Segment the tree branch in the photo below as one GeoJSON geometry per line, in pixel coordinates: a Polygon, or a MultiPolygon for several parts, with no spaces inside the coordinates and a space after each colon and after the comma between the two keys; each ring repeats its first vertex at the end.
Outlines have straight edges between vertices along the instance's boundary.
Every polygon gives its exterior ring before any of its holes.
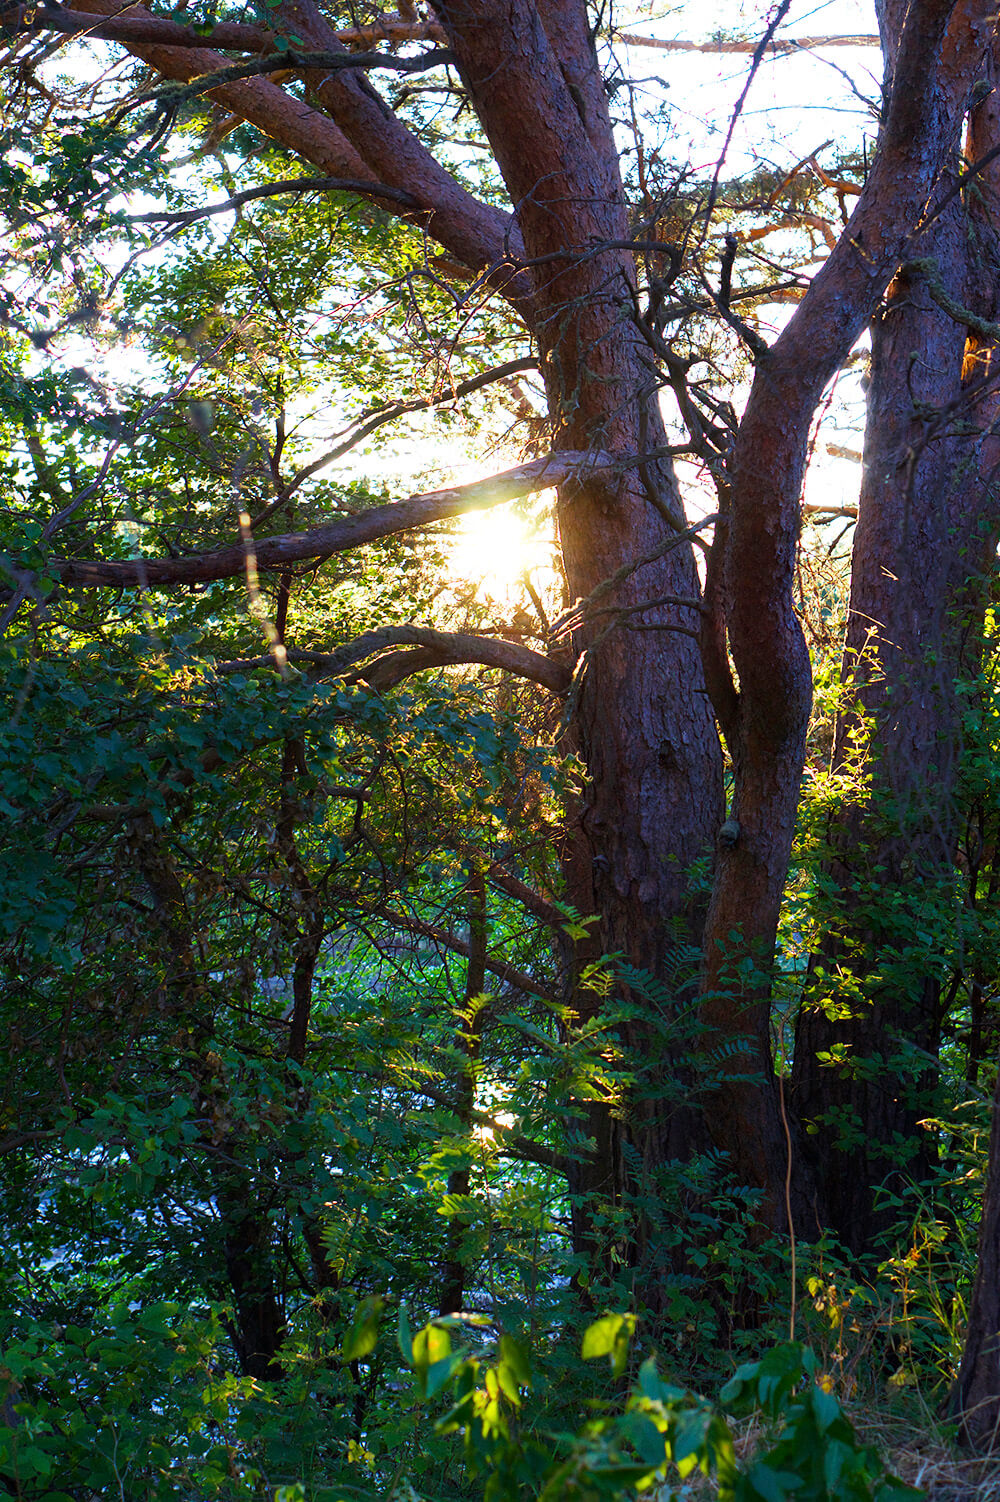
{"type": "Polygon", "coordinates": [[[410,209],[419,207],[417,200],[403,190],[366,181],[331,177],[312,177],[280,180],[276,182],[243,191],[222,202],[210,204],[197,209],[178,211],[154,211],[128,216],[131,223],[156,223],[182,226],[202,219],[233,210],[247,203],[288,193],[303,193],[311,191],[338,191],[358,193],[373,199],[384,199],[410,209]]]}
{"type": "Polygon", "coordinates": [[[569,920],[566,913],[498,865],[488,867],[486,874],[487,880],[494,886],[519,902],[529,912],[541,922],[560,931],[564,929],[569,920]]]}
{"type": "MultiPolygon", "coordinates": [[[[204,47],[251,52],[274,51],[277,38],[268,28],[222,21],[203,34],[190,27],[154,15],[136,16],[133,11],[96,22],[91,15],[47,4],[35,8],[22,3],[6,13],[5,30],[20,35],[46,31],[118,42],[125,45],[158,44],[176,47],[204,47]]],[[[338,30],[335,34],[342,46],[371,48],[381,41],[397,44],[424,41],[443,43],[447,40],[444,28],[435,21],[410,22],[386,15],[366,25],[338,30]]],[[[750,54],[756,43],[741,40],[696,42],[687,40],[654,38],[612,29],[612,39],[629,46],[679,53],[722,54],[750,54]]],[[[880,37],[870,34],[805,36],[772,42],[766,51],[775,55],[789,55],[814,48],[879,47],[880,37]]]]}
{"type": "MultiPolygon", "coordinates": [[[[709,54],[753,54],[759,44],[749,40],[741,40],[696,42],[687,40],[654,38],[615,30],[611,33],[614,39],[628,46],[649,48],[670,52],[709,54]]],[[[880,47],[879,35],[868,34],[806,36],[770,41],[764,49],[764,55],[785,56],[816,48],[843,47],[880,47]]]]}
{"type": "MultiPolygon", "coordinates": [[[[210,95],[219,104],[326,174],[406,191],[419,205],[405,217],[417,217],[427,234],[477,276],[484,272],[487,284],[498,289],[526,318],[531,313],[532,293],[528,280],[514,272],[509,260],[520,252],[520,235],[509,214],[476,198],[462,187],[368,86],[351,71],[338,67],[313,84],[320,106],[289,95],[265,77],[212,82],[210,95]]],[[[159,25],[153,41],[123,41],[129,50],[169,79],[186,82],[224,71],[228,61],[209,45],[194,46],[189,29],[161,21],[139,4],[129,6],[128,21],[159,25]]],[[[312,50],[336,52],[340,44],[333,28],[302,16],[286,27],[279,12],[274,21],[312,50]]],[[[118,21],[118,0],[80,0],[75,10],[99,25],[118,21]]],[[[245,39],[258,51],[277,43],[273,34],[253,27],[245,39]]]]}
{"type": "Polygon", "coordinates": [[[403,73],[418,73],[453,62],[450,52],[444,50],[404,57],[374,52],[356,53],[317,50],[305,52],[286,48],[280,52],[252,61],[219,67],[208,74],[180,87],[167,90],[151,90],[130,101],[130,107],[143,102],[159,102],[174,107],[209,92],[218,86],[289,70],[298,73],[320,68],[327,74],[347,69],[354,70],[386,69],[403,73]]]}
{"type": "Polygon", "coordinates": [[[298,532],[278,535],[247,544],[240,542],[215,551],[173,558],[143,558],[132,560],[49,559],[45,571],[70,586],[151,589],[208,582],[243,575],[251,556],[259,571],[298,562],[319,560],[367,543],[476,510],[485,509],[540,490],[561,485],[574,478],[614,467],[611,457],[599,452],[591,454],[572,451],[552,454],[484,480],[420,495],[298,532]]]}
{"type": "MultiPolygon", "coordinates": [[[[407,625],[371,631],[329,653],[300,649],[287,649],[287,660],[294,665],[305,665],[330,676],[340,676],[353,670],[363,659],[390,645],[416,646],[423,651],[392,654],[381,658],[352,674],[380,690],[394,685],[405,677],[424,668],[473,663],[498,668],[535,682],[559,696],[569,690],[571,670],[520,644],[501,639],[407,625]],[[396,672],[396,664],[401,660],[406,670],[396,672]]],[[[274,665],[274,654],[267,653],[253,658],[239,659],[216,665],[218,673],[225,675],[274,665]]]]}

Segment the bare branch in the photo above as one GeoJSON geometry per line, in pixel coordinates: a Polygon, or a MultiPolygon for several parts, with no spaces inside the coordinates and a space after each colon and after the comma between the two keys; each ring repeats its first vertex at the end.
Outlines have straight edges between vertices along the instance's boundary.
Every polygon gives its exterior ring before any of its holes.
{"type": "Polygon", "coordinates": [[[152,90],[129,102],[130,109],[137,103],[154,101],[175,106],[209,92],[220,85],[238,82],[275,73],[298,72],[321,69],[328,75],[341,70],[367,70],[384,69],[404,73],[422,72],[453,62],[451,54],[445,50],[404,57],[374,52],[354,53],[327,51],[300,51],[287,48],[276,54],[265,56],[256,61],[220,67],[190,83],[167,89],[152,90]]]}
{"type": "MultiPolygon", "coordinates": [[[[21,35],[46,31],[131,44],[164,44],[176,47],[210,47],[224,51],[267,52],[275,50],[277,37],[268,28],[229,22],[219,23],[204,34],[174,21],[150,15],[136,16],[133,9],[122,15],[97,21],[89,14],[46,4],[34,8],[24,3],[8,13],[7,29],[21,35]]],[[[433,21],[409,21],[386,15],[364,26],[338,30],[335,35],[342,46],[372,48],[381,41],[397,44],[427,41],[443,44],[448,40],[443,26],[433,21]]],[[[652,38],[613,29],[612,38],[627,46],[679,53],[722,54],[748,54],[754,52],[754,42],[741,40],[697,42],[687,40],[652,38]]],[[[801,36],[772,42],[766,51],[773,55],[789,55],[805,50],[850,47],[879,47],[880,37],[870,34],[801,36]]]]}
{"type": "Polygon", "coordinates": [[[567,914],[497,864],[486,870],[487,881],[516,900],[539,921],[551,927],[562,930],[568,922],[567,914]]]}
{"type": "Polygon", "coordinates": [[[803,515],[814,515],[834,518],[839,517],[856,520],[858,516],[858,507],[854,505],[839,506],[807,503],[802,506],[803,515]]]}
{"type": "MultiPolygon", "coordinates": [[[[614,30],[614,39],[628,46],[649,48],[670,52],[709,54],[754,54],[759,44],[750,40],[742,40],[695,42],[686,40],[653,38],[614,30]]],[[[763,50],[763,56],[785,56],[813,49],[823,49],[833,47],[881,47],[880,37],[874,34],[844,34],[807,36],[770,41],[763,50]]]]}

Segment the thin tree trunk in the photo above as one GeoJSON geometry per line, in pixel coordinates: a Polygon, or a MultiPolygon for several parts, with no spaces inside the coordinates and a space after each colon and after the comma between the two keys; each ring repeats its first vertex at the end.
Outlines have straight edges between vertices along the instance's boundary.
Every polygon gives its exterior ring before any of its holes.
{"type": "Polygon", "coordinates": [[[243,1146],[226,1127],[226,1088],[219,1063],[208,1046],[212,1032],[206,1020],[207,1000],[196,962],[196,946],[184,888],[163,836],[147,816],[136,822],[133,842],[140,871],[153,897],[166,960],[165,990],[178,1022],[193,1036],[192,1067],[198,1090],[200,1114],[212,1113],[213,1128],[203,1134],[203,1147],[221,1227],[225,1271],[232,1295],[234,1318],[229,1329],[241,1370],[248,1376],[271,1381],[284,1376],[277,1355],[285,1335],[285,1314],[275,1284],[268,1214],[256,1203],[257,1187],[240,1162],[243,1146]]]}
{"type": "Polygon", "coordinates": [[[960,1371],[950,1396],[950,1415],[958,1420],[961,1440],[977,1450],[994,1451],[1000,1446],[1000,1076],[993,1097],[988,1172],[979,1237],[977,1270],[969,1308],[969,1319],[960,1371]]]}
{"type": "MultiPolygon", "coordinates": [[[[456,1043],[462,1063],[462,1072],[457,1082],[455,1111],[461,1132],[468,1138],[471,1134],[477,1069],[484,1018],[484,994],[486,987],[487,926],[485,881],[481,870],[475,867],[470,870],[468,885],[469,957],[467,966],[464,1001],[456,1043]]],[[[456,1313],[462,1310],[466,1285],[466,1262],[463,1243],[467,1230],[467,1219],[454,1213],[448,1223],[439,1308],[441,1316],[456,1313]]],[[[447,1190],[449,1196],[467,1197],[470,1190],[470,1171],[465,1167],[453,1171],[448,1177],[447,1190]]]]}

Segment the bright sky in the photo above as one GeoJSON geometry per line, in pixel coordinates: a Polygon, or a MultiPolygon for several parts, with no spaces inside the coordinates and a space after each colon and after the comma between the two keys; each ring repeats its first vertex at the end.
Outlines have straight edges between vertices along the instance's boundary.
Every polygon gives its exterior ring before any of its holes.
{"type": "MultiPolygon", "coordinates": [[[[784,172],[815,150],[829,165],[839,143],[858,149],[864,135],[874,136],[875,121],[867,102],[879,98],[881,58],[877,48],[844,48],[766,59],[759,68],[728,151],[727,175],[737,175],[762,160],[784,172]]],[[[661,114],[672,158],[688,157],[695,169],[710,169],[718,157],[735,105],[748,77],[747,54],[697,54],[619,47],[619,57],[639,86],[637,105],[661,114]]],[[[480,598],[510,599],[522,568],[543,569],[550,544],[521,523],[512,508],[464,519],[454,553],[456,572],[481,579],[480,598]]],[[[858,463],[828,454],[826,444],[859,448],[863,403],[857,374],[842,378],[824,416],[824,427],[809,473],[806,499],[815,504],[848,505],[856,500],[860,474],[858,463]]],[[[660,5],[641,7],[633,20],[618,10],[616,25],[652,38],[706,40],[719,30],[755,38],[762,33],[772,9],[766,5],[697,5],[657,17],[660,5]]],[[[875,6],[865,0],[829,0],[819,4],[796,3],[776,36],[876,34],[875,6]]],[[[435,443],[433,418],[427,419],[426,438],[394,448],[382,447],[364,460],[366,470],[396,479],[422,465],[440,465],[443,456],[435,443]]],[[[478,453],[448,464],[448,478],[456,483],[479,479],[518,458],[513,450],[507,456],[478,453]]],[[[693,518],[714,508],[714,496],[689,466],[680,466],[689,512],[693,518]]],[[[773,332],[795,311],[789,306],[773,309],[773,332]]],[[[738,410],[749,387],[729,393],[738,410]]]]}
{"type": "MultiPolygon", "coordinates": [[[[856,147],[875,127],[865,100],[878,98],[880,57],[876,48],[840,48],[765,60],[759,68],[729,148],[726,175],[735,175],[762,159],[779,171],[789,170],[813,150],[829,163],[836,148],[823,143],[842,141],[856,147]]],[[[669,155],[703,171],[716,161],[737,99],[747,79],[747,54],[697,54],[619,47],[619,58],[638,86],[637,107],[660,118],[652,123],[663,130],[669,155]]],[[[366,455],[345,460],[338,472],[406,485],[427,467],[437,471],[438,483],[477,479],[517,460],[517,453],[457,453],[454,432],[442,442],[432,414],[420,425],[424,435],[410,439],[380,436],[366,455]]],[[[508,507],[503,512],[469,518],[463,525],[455,553],[455,569],[482,580],[481,593],[498,598],[509,595],[520,565],[543,569],[551,546],[541,535],[530,539],[508,507]]],[[[619,9],[614,20],[619,27],[652,37],[706,40],[719,30],[756,39],[772,11],[768,5],[721,3],[677,6],[664,15],[655,3],[619,9]]],[[[777,35],[783,37],[823,34],[871,33],[877,30],[873,5],[863,0],[827,0],[819,5],[797,0],[777,35]]],[[[808,499],[836,505],[856,498],[859,466],[826,455],[823,439],[810,478],[808,499]]],[[[828,415],[829,441],[858,447],[856,430],[862,406],[856,376],[845,379],[828,415]]],[[[690,473],[689,510],[697,516],[712,500],[690,473]]],[[[68,363],[94,364],[75,340],[65,351],[68,363]]],[[[793,310],[774,308],[775,330],[793,310]]],[[[746,392],[730,392],[737,409],[746,392]]],[[[113,353],[107,374],[114,375],[113,353]]],[[[228,215],[218,228],[229,228],[228,215]]]]}

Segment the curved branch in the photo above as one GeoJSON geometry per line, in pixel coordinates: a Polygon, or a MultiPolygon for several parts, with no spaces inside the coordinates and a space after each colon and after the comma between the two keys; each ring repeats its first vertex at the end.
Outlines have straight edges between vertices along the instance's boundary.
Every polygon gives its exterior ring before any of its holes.
{"type": "MultiPolygon", "coordinates": [[[[387,654],[352,673],[377,690],[384,690],[423,669],[468,663],[498,668],[537,683],[559,696],[569,690],[571,670],[537,652],[508,640],[407,625],[370,631],[330,653],[301,649],[287,649],[287,660],[294,665],[308,666],[331,677],[349,672],[366,658],[388,646],[409,646],[418,650],[387,654]]],[[[274,655],[269,653],[252,658],[238,659],[217,665],[217,671],[224,675],[275,665],[274,655]]]]}
{"type": "MultiPolygon", "coordinates": [[[[364,88],[352,72],[337,69],[314,86],[321,108],[292,96],[266,78],[246,78],[212,85],[209,97],[327,175],[372,182],[374,188],[384,185],[408,192],[420,205],[404,217],[418,219],[428,234],[460,262],[500,291],[527,318],[532,313],[531,288],[523,276],[519,278],[508,262],[519,253],[520,237],[509,215],[467,192],[366,84],[364,88]]],[[[167,78],[184,83],[226,70],[230,60],[209,45],[194,46],[189,29],[155,17],[142,4],[129,5],[128,21],[157,27],[153,41],[119,38],[128,49],[167,78]]],[[[337,51],[337,33],[329,26],[312,27],[300,16],[285,26],[283,15],[274,20],[309,49],[337,51]]],[[[75,11],[88,19],[87,30],[118,22],[119,0],[79,0],[75,11]]],[[[276,37],[260,28],[247,28],[246,48],[264,53],[276,46],[276,37]]]]}
{"type": "Polygon", "coordinates": [[[249,547],[241,541],[220,550],[174,558],[143,558],[126,561],[70,559],[48,561],[45,571],[68,586],[152,589],[209,582],[242,575],[251,560],[259,571],[306,561],[317,561],[378,539],[425,526],[471,511],[486,509],[527,494],[563,484],[577,477],[613,468],[613,461],[607,454],[570,451],[550,455],[478,482],[427,493],[311,528],[301,533],[283,534],[256,541],[249,547]]]}

